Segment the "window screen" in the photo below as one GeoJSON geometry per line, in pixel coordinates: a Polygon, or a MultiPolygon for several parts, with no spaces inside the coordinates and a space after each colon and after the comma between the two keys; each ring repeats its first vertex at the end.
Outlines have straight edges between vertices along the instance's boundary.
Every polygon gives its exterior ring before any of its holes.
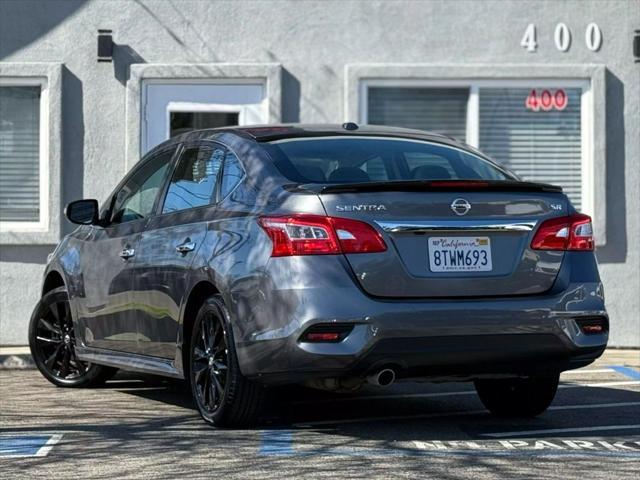
{"type": "Polygon", "coordinates": [[[555,108],[534,110],[527,108],[526,102],[532,92],[532,88],[481,88],[479,92],[480,114],[479,124],[480,130],[480,149],[526,180],[556,184],[562,186],[576,208],[581,209],[581,89],[577,88],[564,89],[566,96],[566,106],[561,110],[555,108]]]}
{"type": "Polygon", "coordinates": [[[40,118],[40,86],[2,86],[0,90],[0,220],[12,222],[38,222],[40,215],[39,180],[40,118]]]}
{"type": "Polygon", "coordinates": [[[397,87],[369,87],[368,92],[368,124],[385,125],[425,130],[451,136],[459,140],[466,141],[466,127],[467,105],[469,93],[469,88],[429,88],[397,87]]]}
{"type": "Polygon", "coordinates": [[[186,149],[181,156],[180,160],[171,180],[163,207],[163,213],[176,211],[203,206],[213,203],[218,172],[225,154],[225,149],[216,146],[203,144],[197,147],[191,147],[186,149]]]}

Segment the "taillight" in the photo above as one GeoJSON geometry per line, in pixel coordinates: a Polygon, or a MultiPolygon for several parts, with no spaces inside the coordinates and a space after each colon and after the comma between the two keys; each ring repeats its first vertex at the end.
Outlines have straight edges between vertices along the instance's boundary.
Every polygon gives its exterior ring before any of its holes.
{"type": "Polygon", "coordinates": [[[273,242],[272,257],[303,255],[320,255],[346,253],[369,253],[385,251],[387,247],[381,235],[371,226],[364,222],[350,219],[307,214],[299,214],[288,216],[267,216],[259,218],[259,223],[269,236],[273,242]]]}
{"type": "Polygon", "coordinates": [[[538,229],[531,243],[531,248],[538,250],[573,250],[590,251],[594,249],[593,233],[591,219],[588,215],[580,214],[573,214],[575,215],[554,218],[544,221],[538,229]]]}

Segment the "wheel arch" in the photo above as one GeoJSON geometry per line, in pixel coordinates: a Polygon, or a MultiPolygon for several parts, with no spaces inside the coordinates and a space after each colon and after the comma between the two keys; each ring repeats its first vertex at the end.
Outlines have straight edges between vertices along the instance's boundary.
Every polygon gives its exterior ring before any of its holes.
{"type": "Polygon", "coordinates": [[[192,288],[186,301],[182,318],[182,323],[181,332],[182,336],[181,349],[183,371],[186,379],[188,378],[189,358],[191,335],[196,316],[200,308],[209,297],[220,293],[219,289],[211,282],[205,280],[199,282],[192,288]]]}
{"type": "Polygon", "coordinates": [[[64,287],[65,283],[62,275],[56,270],[50,270],[46,275],[42,288],[42,296],[58,287],[64,287]]]}

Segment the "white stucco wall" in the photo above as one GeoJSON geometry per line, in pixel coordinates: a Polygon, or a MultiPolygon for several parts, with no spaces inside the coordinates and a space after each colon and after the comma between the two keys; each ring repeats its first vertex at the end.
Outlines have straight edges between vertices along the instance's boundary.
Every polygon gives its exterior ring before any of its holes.
{"type": "MultiPolygon", "coordinates": [[[[276,64],[281,65],[281,119],[286,122],[341,122],[345,117],[345,66],[354,64],[491,65],[597,65],[605,67],[604,106],[596,113],[606,119],[606,189],[595,201],[606,210],[607,243],[597,251],[612,322],[611,344],[619,346],[640,346],[640,167],[640,64],[634,62],[632,50],[633,28],[640,28],[640,0],[601,1],[408,1],[404,2],[286,1],[219,2],[181,1],[8,1],[0,1],[0,62],[52,62],[62,64],[62,175],[60,180],[61,204],[80,197],[104,198],[125,172],[127,152],[126,89],[131,64],[193,64],[229,63],[276,64]],[[113,29],[116,46],[113,63],[96,62],[97,29],[113,29]],[[572,30],[572,45],[568,52],[558,52],[553,43],[553,31],[557,22],[565,22],[572,30]],[[584,47],[584,31],[589,22],[596,22],[603,32],[603,47],[595,53],[584,47]],[[538,51],[529,54],[519,44],[528,23],[538,25],[538,51]]],[[[39,294],[40,273],[52,244],[0,245],[0,344],[25,344],[29,314],[39,294]]],[[[69,232],[70,224],[62,223],[62,232],[69,232]]]]}

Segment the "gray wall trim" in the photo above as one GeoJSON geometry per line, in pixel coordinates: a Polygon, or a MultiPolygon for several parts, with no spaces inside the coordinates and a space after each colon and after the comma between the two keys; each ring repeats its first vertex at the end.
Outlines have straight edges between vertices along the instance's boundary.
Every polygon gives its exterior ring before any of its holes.
{"type": "Polygon", "coordinates": [[[464,65],[454,64],[388,64],[347,64],[345,68],[344,101],[344,121],[359,121],[360,101],[360,82],[364,80],[393,79],[458,80],[503,79],[566,79],[587,80],[591,83],[592,107],[592,135],[594,215],[593,220],[597,246],[606,245],[606,115],[606,69],[604,65],[594,64],[559,65],[547,64],[468,64],[464,65]]]}
{"type": "Polygon", "coordinates": [[[9,245],[57,244],[60,239],[61,229],[61,212],[62,128],[62,63],[44,62],[0,62],[0,77],[24,77],[25,79],[46,78],[48,94],[47,128],[48,142],[48,174],[46,178],[40,178],[40,182],[48,182],[48,199],[49,207],[44,229],[36,231],[0,230],[0,244],[9,245]]]}
{"type": "Polygon", "coordinates": [[[281,112],[282,98],[281,83],[282,69],[280,64],[272,63],[200,63],[196,64],[137,64],[131,65],[130,77],[126,86],[126,170],[130,169],[140,158],[141,148],[141,105],[142,81],[150,79],[214,79],[218,80],[223,79],[258,79],[266,82],[266,96],[268,103],[268,123],[279,123],[281,119],[281,112]]]}

